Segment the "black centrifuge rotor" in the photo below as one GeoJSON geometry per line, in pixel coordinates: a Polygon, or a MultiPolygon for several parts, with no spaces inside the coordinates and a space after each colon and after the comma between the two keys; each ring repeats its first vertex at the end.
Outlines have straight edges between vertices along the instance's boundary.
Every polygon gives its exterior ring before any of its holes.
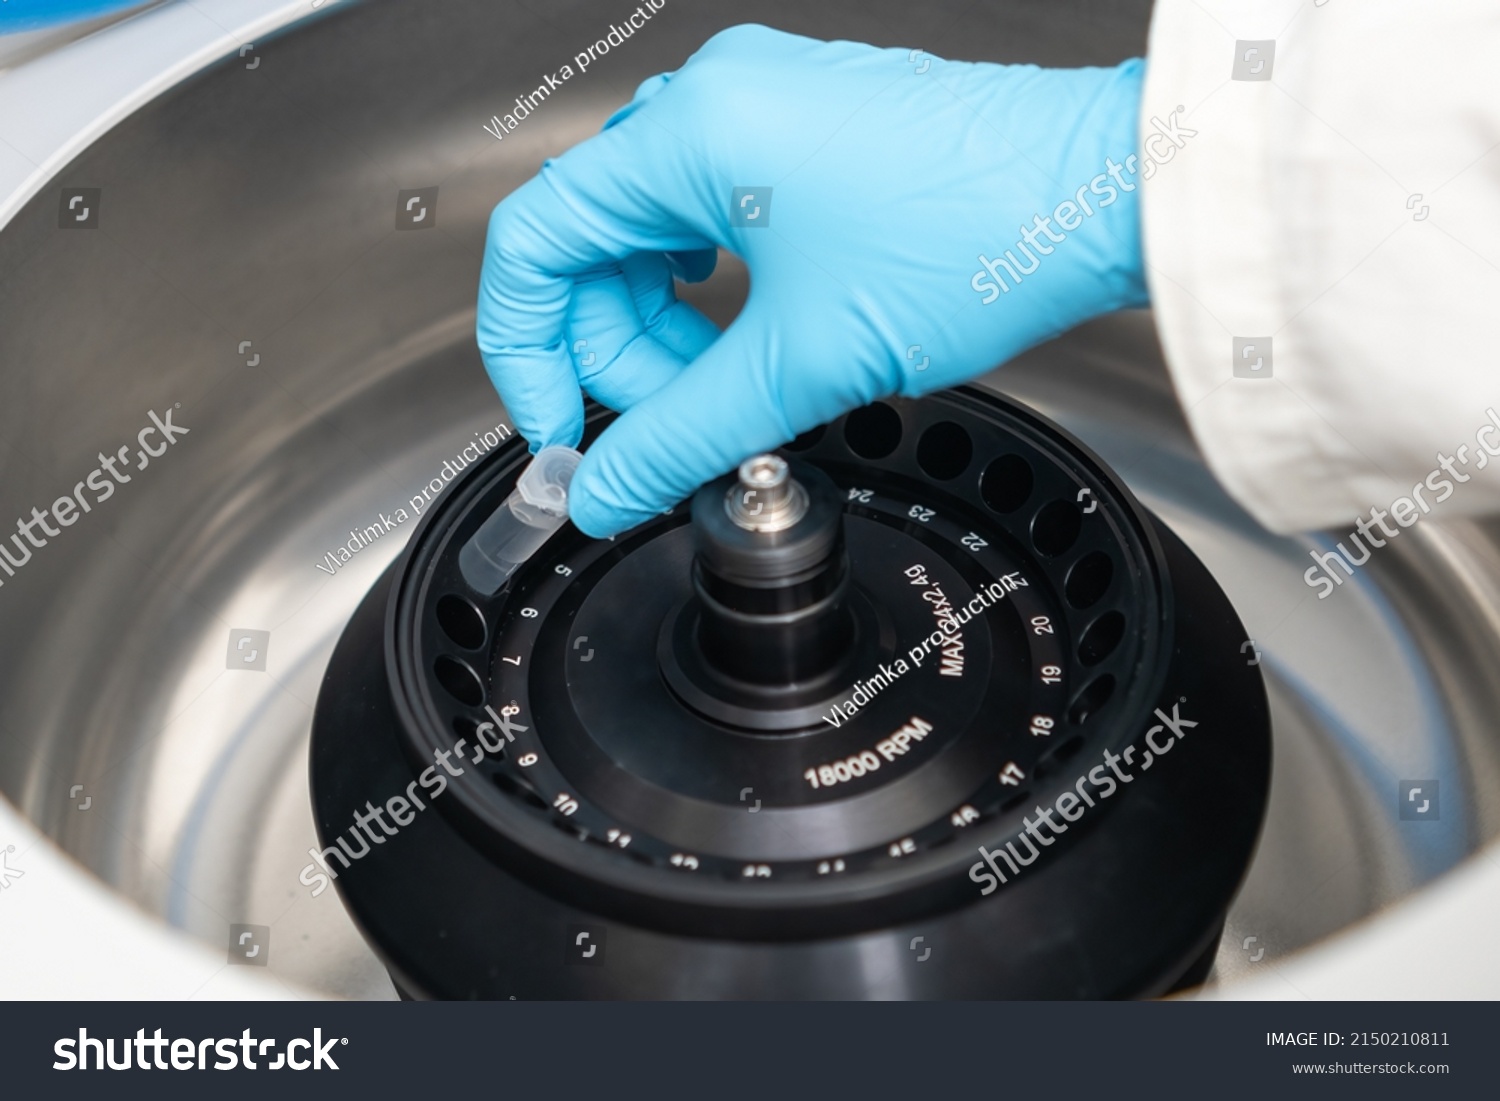
{"type": "MultiPolygon", "coordinates": [[[[452,486],[353,618],[329,668],[314,724],[313,782],[321,845],[334,845],[355,814],[411,787],[430,806],[356,860],[323,856],[346,902],[406,992],[443,997],[999,997],[1151,995],[1172,988],[1210,955],[1259,830],[1269,776],[1268,718],[1259,671],[1244,663],[1240,622],[1201,564],[1081,445],[1028,409],[969,388],[863,408],[783,449],[819,508],[838,510],[839,562],[798,575],[788,590],[839,603],[820,628],[847,644],[793,683],[748,684],[764,659],[736,661],[736,631],[702,628],[738,559],[719,560],[722,502],[733,478],[615,540],[589,540],[568,525],[492,599],[469,590],[457,568],[457,551],[509,492],[528,457],[519,441],[492,454],[452,486]],[[1039,854],[986,895],[970,872],[1069,792],[1093,791],[1096,806],[1028,850],[1039,854]],[[1184,721],[1172,751],[1153,758],[1143,739],[1161,712],[1184,721]],[[1130,752],[1108,799],[1085,776],[1130,752]],[[434,795],[434,761],[461,743],[434,795]],[[980,607],[955,633],[950,617],[980,607]]],[[[586,444],[614,415],[593,409],[586,444]]]]}

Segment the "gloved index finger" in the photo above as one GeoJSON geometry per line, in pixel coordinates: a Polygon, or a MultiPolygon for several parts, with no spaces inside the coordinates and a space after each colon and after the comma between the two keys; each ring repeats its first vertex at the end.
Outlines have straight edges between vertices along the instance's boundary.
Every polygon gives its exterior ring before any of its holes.
{"type": "Polygon", "coordinates": [[[476,331],[485,366],[521,434],[536,447],[558,444],[575,446],[581,437],[583,408],[574,366],[566,344],[566,323],[574,276],[640,252],[681,252],[714,248],[711,221],[695,197],[702,192],[686,174],[701,169],[673,137],[663,142],[652,122],[632,117],[546,163],[540,173],[496,206],[490,220],[480,287],[476,331]]]}

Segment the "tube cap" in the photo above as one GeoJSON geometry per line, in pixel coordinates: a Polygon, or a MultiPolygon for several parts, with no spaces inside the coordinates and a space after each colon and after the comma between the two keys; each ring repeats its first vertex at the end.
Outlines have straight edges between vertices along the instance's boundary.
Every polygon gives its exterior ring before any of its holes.
{"type": "Polygon", "coordinates": [[[479,528],[460,552],[458,562],[465,581],[482,595],[491,595],[567,521],[568,486],[583,456],[572,448],[552,446],[540,450],[520,475],[515,488],[505,501],[479,528]]]}

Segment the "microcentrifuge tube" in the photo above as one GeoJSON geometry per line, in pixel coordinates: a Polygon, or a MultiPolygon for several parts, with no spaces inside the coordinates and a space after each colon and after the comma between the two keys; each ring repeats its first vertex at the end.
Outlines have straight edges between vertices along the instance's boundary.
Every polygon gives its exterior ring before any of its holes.
{"type": "Polygon", "coordinates": [[[531,557],[567,519],[568,488],[582,455],[569,447],[550,446],[540,449],[519,477],[515,488],[508,498],[479,528],[460,552],[458,562],[465,581],[478,592],[488,596],[494,594],[521,564],[531,557]]]}

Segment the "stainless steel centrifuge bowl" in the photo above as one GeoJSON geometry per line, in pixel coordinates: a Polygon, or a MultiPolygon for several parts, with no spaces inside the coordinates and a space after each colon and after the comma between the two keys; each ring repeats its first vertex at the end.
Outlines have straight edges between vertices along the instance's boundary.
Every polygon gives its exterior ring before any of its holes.
{"type": "MultiPolygon", "coordinates": [[[[718,28],[745,21],[964,58],[1063,64],[1109,63],[1143,50],[1149,3],[967,2],[669,2],[642,31],[570,81],[501,142],[483,127],[633,10],[621,2],[385,1],[327,9],[222,60],[149,102],[63,167],[0,231],[0,519],[47,508],[125,443],[132,479],[0,582],[0,789],[30,820],[117,892],[222,952],[231,922],[271,926],[275,975],[332,995],[391,996],[391,987],[331,890],[314,899],[297,879],[314,839],[305,759],[312,707],[330,651],[351,610],[416,525],[411,518],[326,573],[324,554],[414,500],[474,435],[507,421],[473,347],[473,306],[488,211],[550,156],[589,136],[647,75],[674,68],[718,28]],[[168,411],[189,433],[137,471],[137,432],[168,411]],[[59,229],[62,188],[99,188],[98,229],[59,229]],[[428,228],[398,229],[398,192],[436,187],[428,228]]],[[[1500,763],[1491,729],[1500,683],[1500,526],[1424,520],[1325,601],[1302,582],[1310,541],[1267,536],[1226,496],[1203,465],[1176,406],[1147,314],[1107,318],[1012,363],[989,382],[1050,414],[1101,453],[1207,562],[1247,623],[1246,661],[1262,661],[1273,701],[1277,760],[1266,834],[1220,951],[1216,980],[1228,984],[1345,928],[1455,866],[1498,830],[1500,763]],[[1439,780],[1441,820],[1401,821],[1396,797],[1400,779],[1439,780]]],[[[745,294],[744,270],[732,261],[689,297],[725,323],[745,294]]]]}

